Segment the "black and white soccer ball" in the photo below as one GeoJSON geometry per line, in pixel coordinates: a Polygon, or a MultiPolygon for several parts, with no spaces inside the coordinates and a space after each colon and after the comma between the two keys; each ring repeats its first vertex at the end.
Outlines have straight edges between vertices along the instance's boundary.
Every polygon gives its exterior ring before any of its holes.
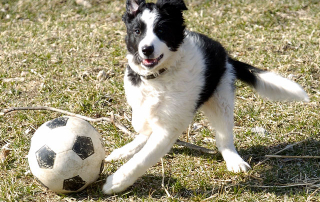
{"type": "Polygon", "coordinates": [[[103,169],[105,153],[102,143],[100,135],[87,121],[77,118],[64,116],[52,120],[45,123],[38,128],[31,139],[31,145],[28,156],[29,165],[32,173],[38,181],[46,187],[51,190],[58,193],[68,193],[81,191],[91,183],[96,181],[103,169]]]}

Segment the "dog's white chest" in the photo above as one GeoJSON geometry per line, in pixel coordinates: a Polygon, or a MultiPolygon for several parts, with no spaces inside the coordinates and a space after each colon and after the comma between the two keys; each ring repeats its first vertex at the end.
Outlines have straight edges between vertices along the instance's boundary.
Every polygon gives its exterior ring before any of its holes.
{"type": "Polygon", "coordinates": [[[162,94],[151,86],[147,86],[143,84],[136,86],[132,85],[126,76],[125,79],[125,89],[127,101],[132,108],[132,124],[135,130],[141,134],[150,135],[152,131],[150,126],[150,122],[154,122],[157,117],[157,111],[161,103],[162,94]]]}

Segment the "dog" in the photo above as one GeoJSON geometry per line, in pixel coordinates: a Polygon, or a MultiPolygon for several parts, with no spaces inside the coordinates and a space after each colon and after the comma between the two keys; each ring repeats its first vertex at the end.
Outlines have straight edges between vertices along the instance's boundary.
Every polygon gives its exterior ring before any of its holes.
{"type": "Polygon", "coordinates": [[[125,39],[128,52],[127,56],[128,62],[124,78],[124,84],[127,101],[132,109],[132,125],[138,134],[134,140],[121,148],[115,150],[104,160],[108,162],[120,159],[129,160],[113,174],[108,176],[103,188],[104,194],[111,194],[123,191],[130,186],[145,173],[147,169],[155,164],[172,148],[178,137],[190,124],[197,110],[201,110],[207,118],[211,125],[216,131],[216,144],[224,159],[228,170],[235,172],[245,172],[251,168],[239,155],[234,145],[233,138],[233,118],[235,80],[238,79],[253,87],[259,94],[272,100],[305,101],[309,100],[307,93],[296,83],[271,72],[265,71],[231,58],[221,44],[202,34],[186,30],[183,13],[187,8],[183,0],[159,0],[155,3],[147,3],[143,0],[126,0],[126,11],[123,18],[127,31],[125,39]]]}

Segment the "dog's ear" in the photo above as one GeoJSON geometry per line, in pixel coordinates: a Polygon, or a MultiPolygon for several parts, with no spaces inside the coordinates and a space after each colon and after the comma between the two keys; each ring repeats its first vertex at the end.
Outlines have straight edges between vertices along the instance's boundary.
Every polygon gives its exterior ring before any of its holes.
{"type": "Polygon", "coordinates": [[[126,5],[126,9],[128,14],[132,16],[135,16],[138,10],[140,5],[146,2],[144,1],[146,0],[127,0],[126,5]]]}
{"type": "Polygon", "coordinates": [[[170,9],[177,10],[181,11],[188,10],[183,0],[158,0],[156,4],[159,7],[157,8],[164,9],[170,9]]]}

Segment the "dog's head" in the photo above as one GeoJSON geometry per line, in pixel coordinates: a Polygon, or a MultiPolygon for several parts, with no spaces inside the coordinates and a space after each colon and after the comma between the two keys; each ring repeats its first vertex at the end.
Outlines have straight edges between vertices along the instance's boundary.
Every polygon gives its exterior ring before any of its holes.
{"type": "Polygon", "coordinates": [[[123,17],[123,21],[125,22],[127,29],[126,43],[130,58],[134,64],[147,71],[155,69],[165,62],[173,52],[177,51],[183,41],[185,33],[184,34],[185,27],[182,12],[183,10],[187,10],[186,6],[182,0],[159,0],[155,3],[146,3],[145,0],[127,0],[126,7],[126,11],[123,17]]]}

